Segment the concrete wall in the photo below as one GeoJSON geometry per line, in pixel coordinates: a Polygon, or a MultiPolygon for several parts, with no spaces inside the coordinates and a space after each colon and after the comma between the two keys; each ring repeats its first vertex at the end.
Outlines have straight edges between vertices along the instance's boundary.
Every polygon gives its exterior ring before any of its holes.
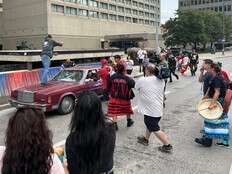
{"type": "MultiPolygon", "coordinates": [[[[0,45],[3,45],[3,39],[2,38],[3,37],[3,18],[2,18],[2,12],[0,12],[0,45]]],[[[1,0],[0,0],[1,1],[1,0]]],[[[0,2],[1,3],[1,2],[0,2]]]]}
{"type": "Polygon", "coordinates": [[[56,38],[64,42],[64,48],[73,49],[77,48],[81,49],[86,48],[100,48],[101,39],[104,39],[105,35],[135,34],[144,33],[154,33],[156,27],[152,26],[148,26],[117,21],[103,20],[92,18],[91,17],[71,16],[65,14],[61,14],[51,13],[49,6],[48,8],[49,12],[48,19],[48,33],[54,34],[56,38]]]}
{"type": "Polygon", "coordinates": [[[42,39],[47,32],[47,0],[5,0],[3,6],[3,31],[4,37],[3,36],[4,45],[4,49],[16,49],[16,46],[21,44],[22,41],[27,41],[27,45],[33,47],[31,48],[36,48],[41,45],[42,39]]]}

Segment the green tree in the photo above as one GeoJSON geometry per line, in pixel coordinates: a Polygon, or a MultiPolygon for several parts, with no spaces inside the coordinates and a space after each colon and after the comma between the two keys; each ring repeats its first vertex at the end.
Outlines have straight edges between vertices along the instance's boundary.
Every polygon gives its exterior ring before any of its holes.
{"type": "MultiPolygon", "coordinates": [[[[223,38],[223,32],[222,28],[223,22],[223,14],[218,12],[212,11],[208,11],[202,12],[198,11],[194,11],[188,10],[190,11],[177,11],[175,18],[168,21],[162,26],[166,32],[163,35],[163,37],[167,46],[182,45],[184,47],[189,44],[196,48],[198,44],[202,44],[205,48],[206,43],[212,43],[218,41],[223,38]]],[[[230,38],[232,30],[232,24],[231,17],[224,17],[224,34],[227,40],[230,38]]]]}

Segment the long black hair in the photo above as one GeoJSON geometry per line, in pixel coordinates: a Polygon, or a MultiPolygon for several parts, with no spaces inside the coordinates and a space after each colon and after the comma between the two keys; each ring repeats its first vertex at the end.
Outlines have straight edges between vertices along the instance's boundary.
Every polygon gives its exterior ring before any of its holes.
{"type": "Polygon", "coordinates": [[[6,147],[5,152],[3,159],[2,174],[49,174],[52,164],[52,159],[51,154],[53,153],[52,140],[52,135],[50,131],[47,126],[44,114],[43,112],[37,109],[27,108],[22,108],[17,110],[13,117],[10,118],[7,129],[6,134],[6,138],[5,143],[6,147]]]}
{"type": "Polygon", "coordinates": [[[104,149],[103,145],[104,143],[104,138],[105,118],[102,109],[101,101],[94,92],[86,91],[81,93],[78,100],[77,104],[75,108],[74,114],[71,119],[70,128],[71,133],[74,133],[75,137],[74,143],[75,149],[78,149],[77,160],[77,169],[80,174],[99,174],[100,166],[103,163],[101,162],[102,156],[102,152],[104,149]]]}

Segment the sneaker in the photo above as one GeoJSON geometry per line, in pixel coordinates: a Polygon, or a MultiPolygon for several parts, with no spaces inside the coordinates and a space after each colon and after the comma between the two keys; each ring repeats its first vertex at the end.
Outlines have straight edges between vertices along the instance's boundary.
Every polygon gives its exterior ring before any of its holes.
{"type": "Polygon", "coordinates": [[[164,145],[159,147],[159,151],[167,153],[170,153],[171,152],[173,148],[172,145],[168,144],[170,145],[164,145]]]}
{"type": "Polygon", "coordinates": [[[137,142],[145,146],[148,146],[149,145],[149,141],[143,136],[139,136],[138,138],[137,136],[137,142]]]}
{"type": "Polygon", "coordinates": [[[226,144],[222,142],[218,143],[215,144],[222,147],[224,147],[228,148],[229,146],[229,144],[226,144]]]}
{"type": "Polygon", "coordinates": [[[195,142],[206,147],[211,147],[212,143],[212,139],[208,138],[197,138],[196,137],[195,142]]]}
{"type": "Polygon", "coordinates": [[[118,132],[118,127],[117,122],[112,123],[114,124],[116,132],[117,130],[118,132]]]}
{"type": "Polygon", "coordinates": [[[127,119],[127,127],[131,127],[134,123],[135,122],[131,119],[127,119]]]}

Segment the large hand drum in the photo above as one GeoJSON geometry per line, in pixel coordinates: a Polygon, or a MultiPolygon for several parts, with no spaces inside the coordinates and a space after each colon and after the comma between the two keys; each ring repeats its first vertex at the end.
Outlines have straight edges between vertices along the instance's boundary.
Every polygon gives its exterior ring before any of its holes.
{"type": "Polygon", "coordinates": [[[213,119],[218,119],[222,116],[223,110],[223,109],[220,103],[218,102],[217,101],[217,106],[211,110],[207,108],[209,107],[212,100],[213,99],[204,99],[206,100],[202,100],[198,103],[197,108],[198,111],[200,115],[206,119],[215,120],[213,119]]]}

